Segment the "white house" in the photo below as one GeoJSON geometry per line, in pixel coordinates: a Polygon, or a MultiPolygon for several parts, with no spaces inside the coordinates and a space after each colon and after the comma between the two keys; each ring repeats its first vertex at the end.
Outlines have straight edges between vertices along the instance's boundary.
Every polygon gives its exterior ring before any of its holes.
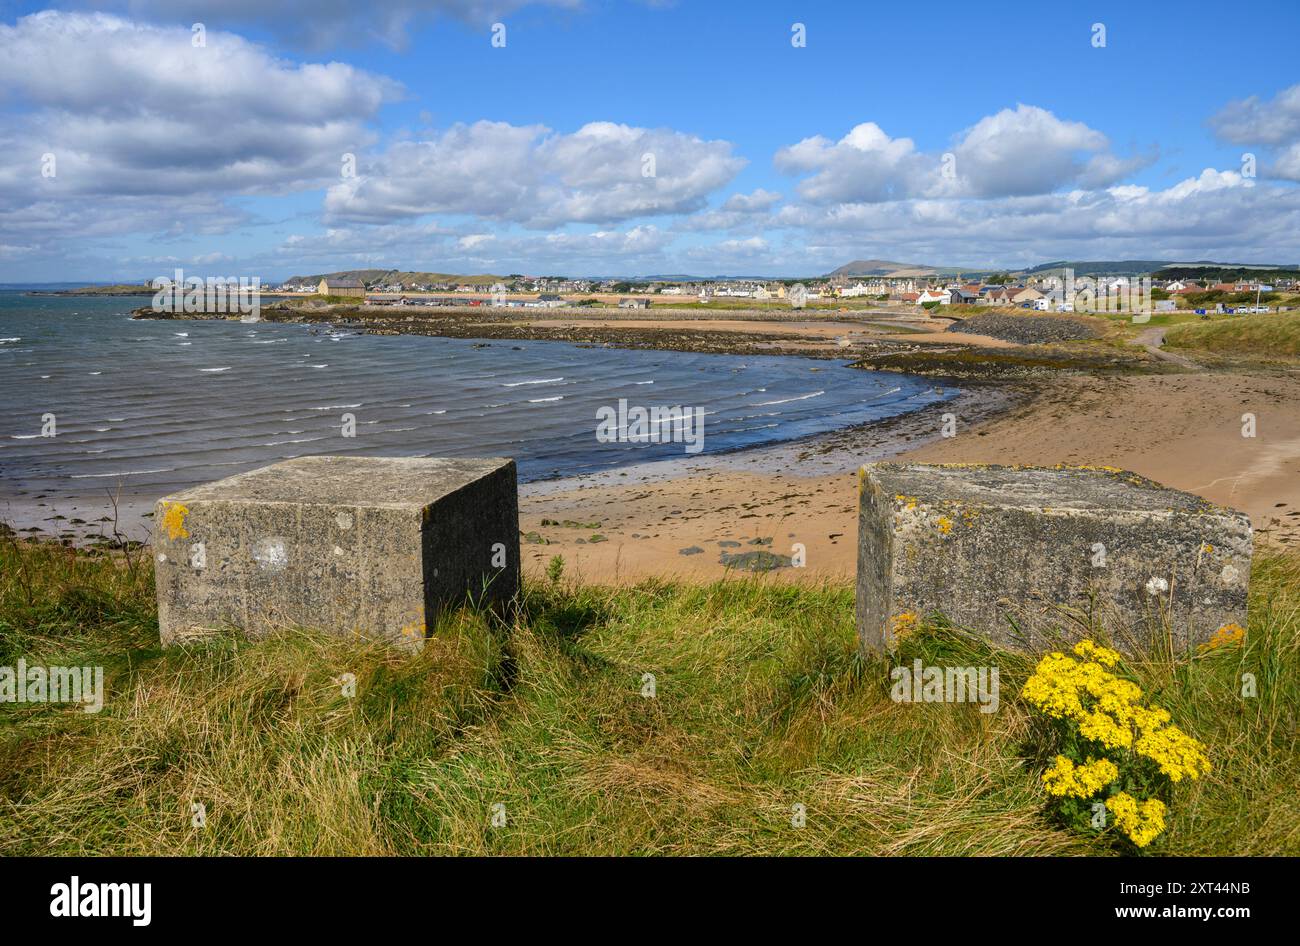
{"type": "Polygon", "coordinates": [[[937,302],[942,305],[949,305],[951,301],[951,294],[949,290],[945,289],[927,289],[921,292],[917,300],[918,304],[924,304],[928,302],[937,302]]]}

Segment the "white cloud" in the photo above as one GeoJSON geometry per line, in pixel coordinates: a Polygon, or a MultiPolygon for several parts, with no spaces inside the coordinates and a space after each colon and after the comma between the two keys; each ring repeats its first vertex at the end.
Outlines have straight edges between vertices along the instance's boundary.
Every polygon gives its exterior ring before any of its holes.
{"type": "Polygon", "coordinates": [[[1300,83],[1281,91],[1270,101],[1262,101],[1256,96],[1230,103],[1209,119],[1210,126],[1217,136],[1226,141],[1249,148],[1277,149],[1276,160],[1264,162],[1259,171],[1265,176],[1300,182],[1300,83]]]}
{"type": "Polygon", "coordinates": [[[341,63],[293,64],[236,35],[209,30],[203,47],[192,46],[190,29],[143,25],[108,15],[42,12],[0,27],[0,90],[19,97],[25,107],[8,117],[10,154],[27,159],[29,172],[2,181],[5,193],[33,194],[39,183],[40,154],[55,154],[59,181],[68,191],[84,194],[191,194],[204,188],[245,193],[298,187],[339,174],[342,153],[367,147],[374,135],[366,125],[384,102],[399,96],[399,84],[341,63]]]}
{"type": "Polygon", "coordinates": [[[760,188],[748,194],[733,194],[724,201],[720,208],[725,212],[729,212],[743,214],[764,212],[770,210],[781,198],[781,194],[760,188]]]}
{"type": "MultiPolygon", "coordinates": [[[[957,176],[968,195],[990,197],[1047,193],[1080,180],[1088,166],[1079,155],[1103,152],[1108,143],[1105,135],[1079,122],[1063,121],[1047,110],[1022,104],[986,117],[964,132],[954,149],[957,176]]],[[[1100,166],[1094,166],[1093,186],[1113,183],[1114,179],[1106,180],[1100,166]]]]}
{"type": "Polygon", "coordinates": [[[1235,144],[1250,146],[1280,146],[1300,141],[1300,83],[1281,91],[1270,101],[1261,101],[1257,95],[1231,102],[1209,119],[1210,126],[1220,138],[1235,144]]]}
{"type": "Polygon", "coordinates": [[[1007,198],[995,201],[951,198],[784,208],[778,216],[781,225],[802,236],[811,249],[837,247],[834,252],[845,259],[866,255],[947,263],[985,263],[992,265],[1041,262],[1053,258],[1138,258],[1262,260],[1275,262],[1300,258],[1300,189],[1254,185],[1234,171],[1209,170],[1162,190],[1126,185],[1109,188],[1007,198]]]}
{"type": "Polygon", "coordinates": [[[257,261],[265,270],[278,272],[289,265],[303,272],[375,266],[458,272],[535,272],[540,270],[578,274],[617,270],[627,273],[661,262],[674,236],[650,224],[621,230],[605,229],[557,233],[457,231],[434,224],[408,221],[385,225],[353,224],[332,228],[322,234],[298,234],[288,237],[269,258],[257,261]]]}
{"type": "Polygon", "coordinates": [[[1082,123],[1062,120],[1046,109],[1022,104],[985,117],[958,135],[951,151],[935,155],[919,152],[911,138],[892,138],[873,122],[859,124],[836,143],[818,135],[776,152],[776,168],[788,174],[811,174],[797,185],[798,194],[811,203],[876,202],[923,197],[1001,197],[1048,193],[1067,186],[1105,187],[1149,164],[1153,157],[1120,158],[1110,152],[1106,136],[1082,123]]]}
{"type": "Polygon", "coordinates": [[[406,47],[409,32],[444,16],[477,27],[486,27],[530,5],[572,10],[581,7],[581,0],[386,0],[377,4],[361,4],[351,0],[128,0],[115,4],[137,13],[175,22],[234,23],[264,25],[285,40],[314,47],[376,39],[398,49],[406,47]]]}
{"type": "Polygon", "coordinates": [[[1280,154],[1275,161],[1269,167],[1269,171],[1273,176],[1283,179],[1300,182],[1300,140],[1280,154]]]}
{"type": "Polygon", "coordinates": [[[907,197],[921,189],[927,160],[917,152],[911,138],[891,139],[876,123],[868,122],[856,126],[836,143],[820,135],[805,139],[776,153],[774,163],[778,170],[793,175],[811,172],[811,176],[798,183],[797,191],[805,200],[819,204],[853,201],[880,201],[907,197]]]}
{"type": "Polygon", "coordinates": [[[541,125],[520,126],[482,120],[471,125],[456,125],[425,140],[396,142],[354,178],[329,188],[325,208],[335,220],[381,221],[432,214],[462,214],[546,229],[569,222],[608,223],[649,215],[690,213],[702,207],[710,194],[728,183],[745,164],[725,141],[707,141],[669,129],[645,129],[607,122],[592,122],[569,134],[556,133],[541,125]]]}
{"type": "Polygon", "coordinates": [[[158,234],[171,240],[229,231],[250,221],[249,213],[229,201],[239,195],[286,193],[337,181],[344,152],[361,152],[375,140],[371,123],[382,104],[402,94],[398,83],[342,63],[293,63],[236,35],[209,28],[203,46],[194,46],[190,28],[145,25],[111,15],[46,11],[0,25],[0,150],[10,158],[0,166],[0,242],[36,245],[62,256],[58,243],[127,234],[158,234]]]}

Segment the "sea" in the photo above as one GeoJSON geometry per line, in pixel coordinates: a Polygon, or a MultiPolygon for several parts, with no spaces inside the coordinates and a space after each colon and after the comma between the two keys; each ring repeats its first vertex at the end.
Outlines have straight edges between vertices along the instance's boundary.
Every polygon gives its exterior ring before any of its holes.
{"type": "Polygon", "coordinates": [[[129,313],[147,298],[40,295],[21,290],[0,290],[0,521],[27,523],[56,534],[67,527],[67,509],[103,511],[104,503],[147,503],[182,488],[303,455],[432,456],[503,456],[515,458],[521,481],[566,477],[683,456],[687,444],[599,438],[601,409],[682,407],[703,412],[702,456],[790,441],[918,410],[959,393],[922,378],[853,369],[844,363],[800,357],[703,354],[610,348],[548,341],[491,341],[359,334],[352,329],[258,322],[133,320],[129,313]]]}

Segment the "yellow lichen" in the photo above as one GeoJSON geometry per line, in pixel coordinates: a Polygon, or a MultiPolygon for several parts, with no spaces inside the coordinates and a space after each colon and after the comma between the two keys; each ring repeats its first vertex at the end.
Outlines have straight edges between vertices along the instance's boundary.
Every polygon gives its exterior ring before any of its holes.
{"type": "Polygon", "coordinates": [[[1245,629],[1235,622],[1231,622],[1220,627],[1212,636],[1210,640],[1200,645],[1199,650],[1203,652],[1229,645],[1243,643],[1245,635],[1245,629]]]}
{"type": "Polygon", "coordinates": [[[916,629],[919,619],[915,612],[907,611],[894,616],[891,622],[892,638],[897,641],[906,636],[916,629]]]}
{"type": "Polygon", "coordinates": [[[190,534],[186,529],[184,523],[189,511],[185,505],[180,503],[167,503],[162,521],[163,526],[167,533],[169,540],[173,541],[183,538],[188,538],[190,534]]]}

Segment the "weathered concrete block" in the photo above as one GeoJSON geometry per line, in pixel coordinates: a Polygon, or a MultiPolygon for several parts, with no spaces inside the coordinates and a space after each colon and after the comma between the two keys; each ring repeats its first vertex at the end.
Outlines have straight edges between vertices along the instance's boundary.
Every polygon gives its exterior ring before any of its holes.
{"type": "Polygon", "coordinates": [[[153,537],[161,638],[165,646],[234,626],[255,637],[283,627],[315,628],[339,635],[387,639],[417,649],[434,625],[440,608],[472,598],[490,605],[510,599],[519,589],[518,509],[515,463],[508,459],[359,458],[318,456],[294,459],[165,497],[156,504],[153,537]]]}
{"type": "Polygon", "coordinates": [[[1074,467],[1045,468],[881,463],[864,466],[860,472],[860,521],[856,627],[864,649],[890,648],[918,620],[938,614],[1001,645],[1033,651],[1088,636],[1088,621],[1097,621],[1123,650],[1145,648],[1167,623],[1176,649],[1207,640],[1221,627],[1235,622],[1244,628],[1252,548],[1251,526],[1246,516],[1125,471],[1074,467]]]}

